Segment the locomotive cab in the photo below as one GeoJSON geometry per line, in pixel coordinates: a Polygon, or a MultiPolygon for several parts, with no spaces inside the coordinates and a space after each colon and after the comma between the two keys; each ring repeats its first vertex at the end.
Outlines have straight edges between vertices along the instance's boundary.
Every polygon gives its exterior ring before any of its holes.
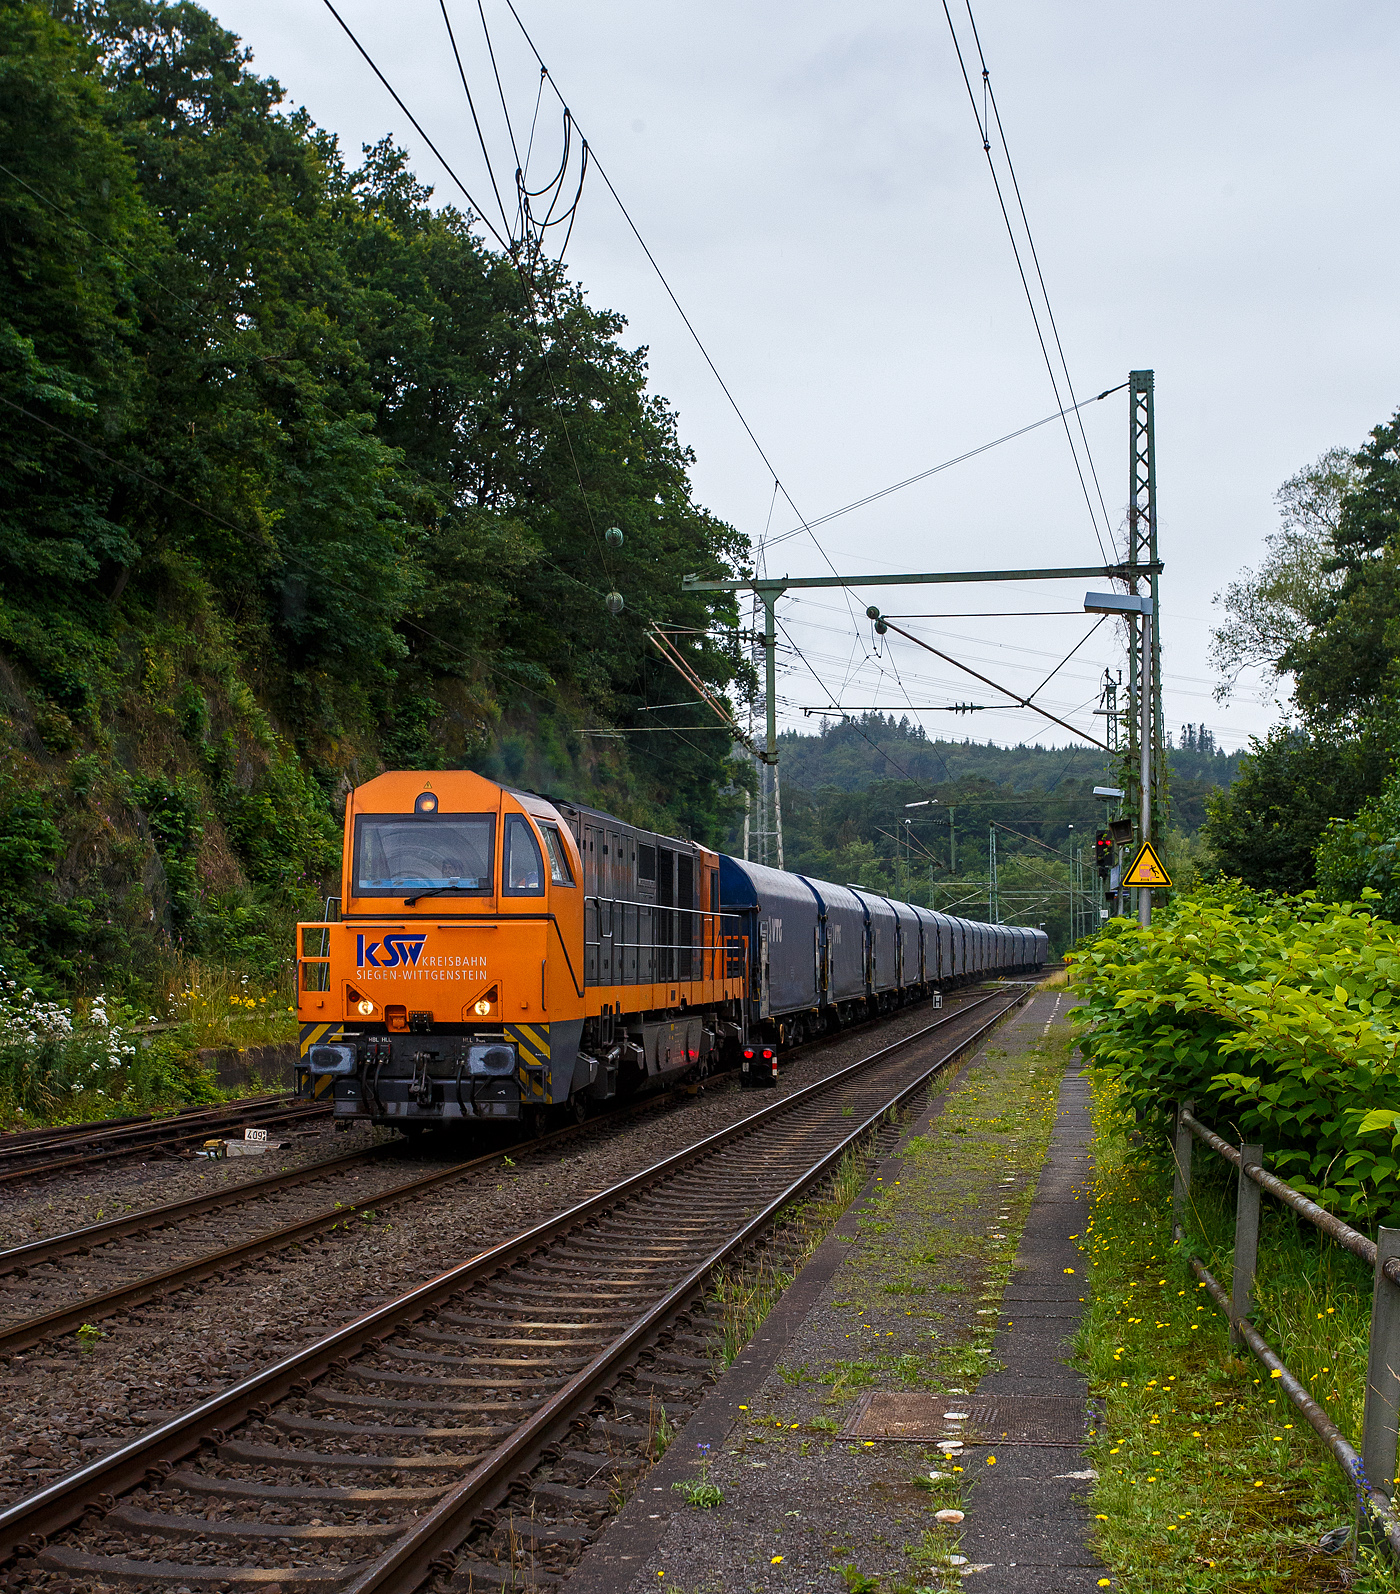
{"type": "Polygon", "coordinates": [[[572,832],[551,803],[461,771],[385,774],[354,791],[346,809],[340,920],[299,926],[299,1007],[304,1091],[334,1099],[336,1115],[410,1126],[455,1119],[510,1120],[572,1094],[583,1020],[582,979],[571,951],[582,939],[581,863],[572,832]]]}

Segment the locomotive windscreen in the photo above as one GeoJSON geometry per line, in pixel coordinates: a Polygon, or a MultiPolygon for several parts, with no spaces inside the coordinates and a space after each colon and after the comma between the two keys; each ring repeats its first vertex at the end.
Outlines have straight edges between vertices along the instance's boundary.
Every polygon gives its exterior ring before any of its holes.
{"type": "Polygon", "coordinates": [[[495,815],[434,814],[428,815],[363,815],[356,819],[354,883],[355,895],[395,894],[402,891],[492,893],[495,815]]]}

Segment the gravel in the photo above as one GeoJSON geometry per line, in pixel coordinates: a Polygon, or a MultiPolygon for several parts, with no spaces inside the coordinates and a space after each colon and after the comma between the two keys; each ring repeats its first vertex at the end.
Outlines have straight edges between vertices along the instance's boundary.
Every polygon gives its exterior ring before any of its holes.
{"type": "MultiPolygon", "coordinates": [[[[103,1321],[101,1337],[85,1350],[72,1335],[0,1360],[4,1414],[0,1428],[0,1503],[8,1503],[302,1346],[311,1339],[466,1259],[833,1071],[929,1024],[937,1016],[926,1004],[792,1058],[776,1091],[743,1091],[730,1075],[692,1099],[682,1095],[653,1113],[597,1129],[553,1150],[512,1149],[513,1166],[492,1166],[293,1249],[251,1262],[227,1277],[194,1284],[161,1301],[103,1321]]],[[[272,1171],[265,1157],[227,1164],[151,1163],[71,1176],[22,1198],[21,1216],[4,1215],[20,1240],[115,1215],[116,1202],[150,1206],[207,1190],[211,1180],[238,1182],[272,1171]]],[[[352,1136],[327,1134],[287,1155],[287,1165],[356,1146],[352,1136]]]]}
{"type": "Polygon", "coordinates": [[[273,1173],[398,1138],[392,1131],[359,1126],[347,1132],[335,1132],[328,1121],[323,1129],[298,1132],[289,1150],[223,1160],[167,1158],[143,1160],[135,1156],[83,1170],[76,1170],[10,1186],[0,1196],[0,1250],[61,1233],[119,1215],[205,1194],[211,1190],[242,1184],[273,1173]]]}

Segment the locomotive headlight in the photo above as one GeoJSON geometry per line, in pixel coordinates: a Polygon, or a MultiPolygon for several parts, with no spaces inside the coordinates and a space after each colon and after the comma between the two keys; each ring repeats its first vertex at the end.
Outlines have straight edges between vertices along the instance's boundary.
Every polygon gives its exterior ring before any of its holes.
{"type": "Polygon", "coordinates": [[[492,1004],[488,998],[482,998],[475,1003],[474,1010],[477,1015],[483,1017],[489,1016],[492,1004]]]}
{"type": "Polygon", "coordinates": [[[360,1000],[357,1005],[359,1013],[363,1016],[367,1017],[372,1016],[375,1010],[375,1005],[372,1000],[366,998],[360,1000]]]}

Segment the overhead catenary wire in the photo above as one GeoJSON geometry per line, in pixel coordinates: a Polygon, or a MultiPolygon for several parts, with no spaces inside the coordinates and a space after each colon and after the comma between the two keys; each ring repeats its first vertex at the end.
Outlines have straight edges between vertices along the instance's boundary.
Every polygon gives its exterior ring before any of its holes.
{"type": "Polygon", "coordinates": [[[517,170],[523,167],[511,120],[507,101],[484,9],[483,0],[477,0],[477,6],[492,68],[517,170]]]}
{"type": "Polygon", "coordinates": [[[1029,709],[1108,752],[1108,746],[1095,737],[1035,704],[1028,698],[1023,698],[928,643],[894,625],[888,625],[890,629],[939,657],[1020,703],[1023,708],[1029,709]]]}
{"type": "MultiPolygon", "coordinates": [[[[848,716],[847,721],[868,744],[907,779],[917,783],[917,777],[897,763],[889,754],[870,738],[858,721],[848,716]]],[[[793,650],[821,689],[831,695],[800,647],[795,643],[781,622],[775,622],[783,629],[793,650]]],[[[943,763],[945,777],[949,773],[941,752],[937,754],[943,763]]]]}
{"type": "MultiPolygon", "coordinates": [[[[1064,417],[1067,411],[1059,410],[1051,414],[867,495],[851,503],[817,517],[801,526],[786,531],[771,539],[772,546],[850,513],[1018,438],[1064,417]]],[[[1074,405],[1075,413],[1126,388],[1125,382],[1074,405]]]]}
{"type": "Polygon", "coordinates": [[[438,0],[461,82],[466,97],[479,144],[501,215],[502,224],[508,235],[511,229],[504,202],[497,183],[493,164],[461,57],[445,0],[438,0]]]}
{"type": "MultiPolygon", "coordinates": [[[[564,105],[564,141],[559,170],[555,179],[536,192],[528,189],[506,97],[483,4],[478,0],[478,10],[516,166],[515,170],[520,236],[505,247],[520,281],[529,313],[540,335],[540,353],[555,410],[588,524],[596,545],[604,574],[611,577],[610,562],[596,523],[556,379],[548,339],[544,336],[539,314],[540,284],[533,270],[536,251],[542,248],[544,230],[568,220],[568,229],[558,259],[561,264],[570,239],[588,165],[589,153],[587,140],[583,138],[578,189],[568,210],[558,219],[553,214],[568,167],[573,122],[568,107],[564,105]],[[536,223],[529,200],[549,193],[552,187],[555,193],[542,221],[536,223]],[[527,262],[525,244],[527,231],[532,242],[527,262]],[[537,224],[539,228],[538,237],[531,228],[537,224]]],[[[445,0],[439,1],[464,89],[498,201],[500,196],[488,150],[481,132],[468,81],[457,49],[445,0]]],[[[348,35],[417,129],[418,124],[360,42],[346,28],[348,35]]],[[[546,74],[541,61],[541,81],[540,94],[546,74]]],[[[535,133],[532,123],[531,144],[535,133]]]]}
{"type": "MultiPolygon", "coordinates": [[[[781,491],[785,499],[803,520],[803,525],[784,535],[793,535],[800,530],[806,530],[811,534],[814,545],[829,568],[835,573],[835,567],[825,549],[812,531],[812,523],[801,517],[801,511],[795,503],[790,492],[782,482],[781,478],[773,468],[767,454],[728,384],[724,379],[699,334],[693,322],[685,311],[654,253],[641,233],[640,229],[617,189],[605,167],[597,159],[596,154],[592,154],[593,161],[625,221],[639,245],[686,328],[716,380],[729,404],[766,467],[772,471],[776,491],[781,491]]],[[[537,62],[541,74],[536,95],[535,120],[538,116],[539,100],[544,82],[549,81],[552,91],[558,99],[566,117],[566,129],[572,122],[572,114],[568,105],[553,78],[547,64],[543,59],[512,0],[507,0],[508,7],[514,20],[537,62]]],[[[597,527],[593,519],[592,507],[582,479],[582,473],[573,446],[572,439],[569,435],[567,423],[562,414],[562,402],[558,393],[557,385],[553,383],[551,370],[551,383],[557,403],[561,411],[561,425],[564,431],[566,444],[579,486],[580,492],[593,534],[597,538],[597,527]]],[[[484,8],[478,0],[478,9],[482,18],[483,28],[486,34],[487,44],[491,54],[492,68],[496,78],[497,88],[502,100],[502,110],[505,115],[512,142],[512,148],[519,159],[519,151],[515,140],[514,129],[510,118],[508,105],[505,99],[504,89],[500,74],[500,70],[493,44],[490,38],[490,31],[486,24],[484,8]]],[[[1074,394],[1071,383],[1070,388],[1070,396],[1075,402],[1069,406],[1061,404],[1055,415],[1046,417],[1042,422],[1032,423],[1033,425],[1046,424],[1055,419],[1059,419],[1063,422],[1073,450],[1073,439],[1069,432],[1067,415],[1076,414],[1081,433],[1083,436],[1082,416],[1077,415],[1082,406],[1074,394]]],[[[1042,334],[1041,339],[1042,351],[1047,360],[1047,368],[1050,374],[1057,402],[1060,398],[1058,384],[1053,365],[1049,361],[1049,352],[1042,334]]],[[[1026,279],[1024,267],[1020,267],[1018,252],[1018,266],[1021,270],[1023,286],[1026,290],[1039,333],[1039,323],[1035,308],[1034,300],[1029,291],[1029,284],[1026,279]]],[[[908,691],[897,665],[891,659],[891,666],[900,689],[907,701],[908,691]]],[[[553,216],[553,208],[562,190],[555,190],[555,194],[545,220],[546,224],[559,220],[553,216]]],[[[1052,326],[1057,348],[1061,355],[1063,364],[1063,351],[1059,339],[1057,326],[1053,326],[1053,317],[1052,326]]],[[[1043,287],[1043,274],[1040,270],[1038,255],[1033,252],[1033,258],[1038,277],[1043,287]]],[[[1119,389],[1109,389],[1095,399],[1083,401],[1083,406],[1094,402],[1119,389]]],[[[1015,189],[1018,203],[1025,212],[1018,182],[1015,189]]],[[[1010,219],[1006,211],[1004,197],[1002,201],[1004,218],[1010,228],[1010,219]]],[[[393,90],[376,67],[376,72],[392,94],[393,90]]],[[[850,595],[843,590],[843,596],[849,612],[850,595]]],[[[407,113],[407,108],[403,106],[402,100],[395,93],[394,98],[407,113]]],[[[325,1],[339,22],[341,20],[330,4],[330,0],[325,1]]],[[[366,53],[351,33],[352,41],[356,43],[362,54],[366,53]]],[[[571,219],[577,203],[577,195],[573,206],[568,213],[571,219]]],[[[1102,540],[1099,538],[1100,552],[1104,553],[1102,540]]],[[[853,645],[859,650],[859,641],[857,637],[853,645]]],[[[549,192],[548,184],[545,189],[537,190],[541,193],[549,192]]],[[[1084,734],[1067,725],[1077,735],[1084,734]]],[[[1068,382],[1069,374],[1066,366],[1064,373],[1068,382]]],[[[869,652],[864,652],[864,658],[871,659],[869,652]]],[[[1089,504],[1092,519],[1093,517],[1093,504],[1089,504]]],[[[607,555],[603,553],[604,564],[607,565],[607,555]]],[[[1013,249],[1015,246],[1014,230],[1012,233],[1013,249]]],[[[1098,532],[1096,518],[1094,521],[1097,538],[1098,532]]],[[[1081,486],[1083,486],[1083,474],[1080,470],[1081,486]]],[[[587,152],[589,147],[585,139],[584,148],[587,152]]],[[[455,181],[457,176],[447,168],[455,181]]],[[[847,674],[849,675],[851,665],[847,665],[847,674]]],[[[473,206],[480,214],[480,206],[473,206]]],[[[998,124],[1000,127],[999,111],[997,111],[998,124]]],[[[948,660],[956,666],[957,660],[948,660]]],[[[1078,467],[1077,451],[1074,456],[1078,467]]],[[[984,136],[984,149],[988,142],[984,136]]],[[[966,81],[966,69],[964,65],[964,76],[966,81]]],[[[953,31],[956,43],[956,30],[953,31]]],[[[959,51],[959,58],[961,63],[961,51],[959,51]]],[[[948,20],[951,28],[951,16],[948,20]]],[[[1000,184],[997,190],[1000,196],[1000,184]]],[[[1015,693],[1006,695],[1015,697],[1015,693]]],[[[1017,434],[1006,434],[1010,437],[1017,434]]],[[[895,489],[884,489],[883,492],[895,489]]],[[[993,444],[982,447],[996,446],[993,444]]],[[[979,120],[979,126],[984,125],[979,120]]],[[[429,146],[433,148],[430,139],[429,146]]],[[[413,124],[418,127],[416,120],[413,124]]],[[[434,147],[434,154],[438,153],[434,147]]],[[[546,350],[546,364],[548,362],[546,350]]],[[[854,614],[850,616],[854,621],[854,614]]],[[[995,179],[995,170],[992,171],[995,179]]],[[[572,227],[572,218],[569,225],[572,227]]],[[[978,46],[980,52],[980,40],[978,46]]],[[[1004,142],[1004,130],[1002,136],[1004,142]]],[[[1047,299],[1047,311],[1049,307],[1047,299]]]]}
{"type": "Polygon", "coordinates": [[[1082,609],[1050,611],[1029,611],[941,612],[886,615],[887,619],[891,618],[901,620],[926,619],[997,618],[1058,617],[1078,616],[1084,613],[1082,609]]]}
{"type": "MultiPolygon", "coordinates": [[[[947,0],[941,0],[979,133],[1021,282],[1056,402],[1062,412],[1065,432],[1100,552],[1106,563],[1110,562],[1099,528],[1098,520],[1067,418],[1068,411],[1060,394],[1060,386],[1040,322],[1039,316],[994,161],[983,115],[978,112],[976,98],[947,0]]],[[[990,89],[989,76],[986,80],[988,93],[990,89]]],[[[1111,542],[1113,529],[1108,528],[1111,542]]]]}
{"type": "Polygon", "coordinates": [[[322,0],[324,4],[359,53],[408,119],[458,189],[466,199],[472,210],[507,255],[514,254],[509,241],[498,232],[480,204],[458,176],[455,170],[416,118],[330,0],[322,0]]]}
{"type": "MultiPolygon", "coordinates": [[[[1071,398],[1075,398],[1073,381],[1061,341],[1026,210],[987,66],[970,0],[965,0],[968,15],[981,66],[986,95],[997,125],[998,133],[1056,347],[1071,398]]],[[[1072,410],[1077,422],[1086,459],[1088,463],[1108,534],[1112,543],[1112,521],[1108,511],[1083,422],[1082,405],[1075,403],[1072,410]]]]}
{"type": "MultiPolygon", "coordinates": [[[[834,576],[839,573],[780,476],[678,297],[601,161],[594,150],[592,154],[593,163],[630,230],[745,432],[788,504],[807,530],[813,544],[834,576]]],[[[506,0],[507,6],[538,65],[567,113],[568,103],[523,21],[513,0],[506,0]]],[[[857,624],[855,614],[850,610],[853,629],[857,624]]]]}
{"type": "MultiPolygon", "coordinates": [[[[618,207],[627,225],[638,243],[666,293],[715,378],[726,398],[760,457],[772,474],[776,489],[781,491],[785,499],[803,522],[803,527],[809,531],[814,545],[833,574],[837,573],[833,563],[793,499],[791,493],[782,482],[780,475],[773,466],[767,454],[729,386],[725,381],[692,321],[682,305],[654,253],[648,245],[630,211],[623,200],[605,167],[595,156],[595,160],[599,173],[618,207]]],[[[566,134],[572,121],[572,115],[569,105],[552,76],[547,64],[536,46],[530,33],[523,22],[513,0],[507,0],[508,7],[514,20],[536,61],[540,71],[540,86],[537,90],[536,117],[538,112],[538,96],[544,82],[548,81],[562,108],[565,116],[566,134]]],[[[480,14],[499,94],[501,98],[502,108],[511,135],[512,147],[517,159],[517,185],[522,195],[522,206],[529,209],[525,198],[526,191],[519,165],[519,153],[514,136],[513,126],[510,120],[508,104],[505,97],[504,87],[500,77],[500,71],[481,0],[478,0],[478,9],[480,14]]],[[[560,417],[566,442],[574,468],[587,516],[595,538],[597,538],[597,527],[593,520],[592,509],[588,499],[567,426],[561,413],[560,417]]],[[[1046,353],[1047,367],[1050,371],[1052,382],[1059,410],[1063,413],[1065,407],[1059,395],[1058,386],[1055,380],[1053,368],[1048,365],[1048,351],[1044,350],[1044,341],[1042,336],[1042,350],[1046,353]]],[[[844,588],[842,592],[854,629],[855,623],[855,616],[850,604],[850,594],[844,588]]],[[[908,702],[908,691],[899,675],[897,666],[894,671],[902,694],[908,702]]],[[[386,87],[390,87],[387,80],[371,60],[371,65],[386,87]]],[[[371,59],[351,33],[350,36],[366,59],[371,59]]],[[[567,165],[567,151],[560,167],[560,178],[567,165]]],[[[339,22],[339,17],[331,5],[331,0],[324,0],[339,22]]],[[[1024,279],[1024,270],[1022,270],[1023,284],[1029,297],[1029,286],[1024,279]]],[[[395,93],[394,97],[407,114],[407,109],[395,93]]],[[[554,200],[551,200],[550,212],[545,222],[552,216],[554,200]]],[[[584,143],[585,155],[588,149],[586,138],[584,143]]],[[[1100,538],[1100,550],[1103,554],[1103,546],[1100,538]]],[[[1033,319],[1035,315],[1035,309],[1032,301],[1033,319]]],[[[850,664],[847,668],[848,680],[850,673],[850,664]]],[[[857,632],[856,647],[859,645],[857,632]]],[[[541,193],[549,191],[547,187],[541,193]]],[[[573,228],[571,219],[569,228],[573,228]]],[[[606,554],[603,560],[606,566],[606,554]]],[[[575,202],[575,210],[577,205],[577,196],[575,202]]],[[[1038,318],[1036,324],[1039,332],[1038,318]]],[[[551,371],[551,385],[554,386],[552,379],[551,371]]],[[[954,31],[955,43],[957,37],[954,31]]],[[[1097,537],[1097,523],[1095,529],[1097,537]]],[[[415,120],[414,125],[419,126],[415,120]]],[[[949,20],[951,28],[951,16],[949,20]]],[[[347,28],[347,34],[351,31],[347,28]]],[[[452,173],[455,181],[455,173],[452,173]]],[[[1007,222],[1009,228],[1009,216],[1007,222]]],[[[557,399],[557,387],[555,389],[557,399]]],[[[1071,436],[1071,448],[1073,443],[1071,436]]],[[[867,651],[866,657],[870,657],[867,651]]],[[[1060,419],[1064,418],[1062,413],[1060,419]]]]}

